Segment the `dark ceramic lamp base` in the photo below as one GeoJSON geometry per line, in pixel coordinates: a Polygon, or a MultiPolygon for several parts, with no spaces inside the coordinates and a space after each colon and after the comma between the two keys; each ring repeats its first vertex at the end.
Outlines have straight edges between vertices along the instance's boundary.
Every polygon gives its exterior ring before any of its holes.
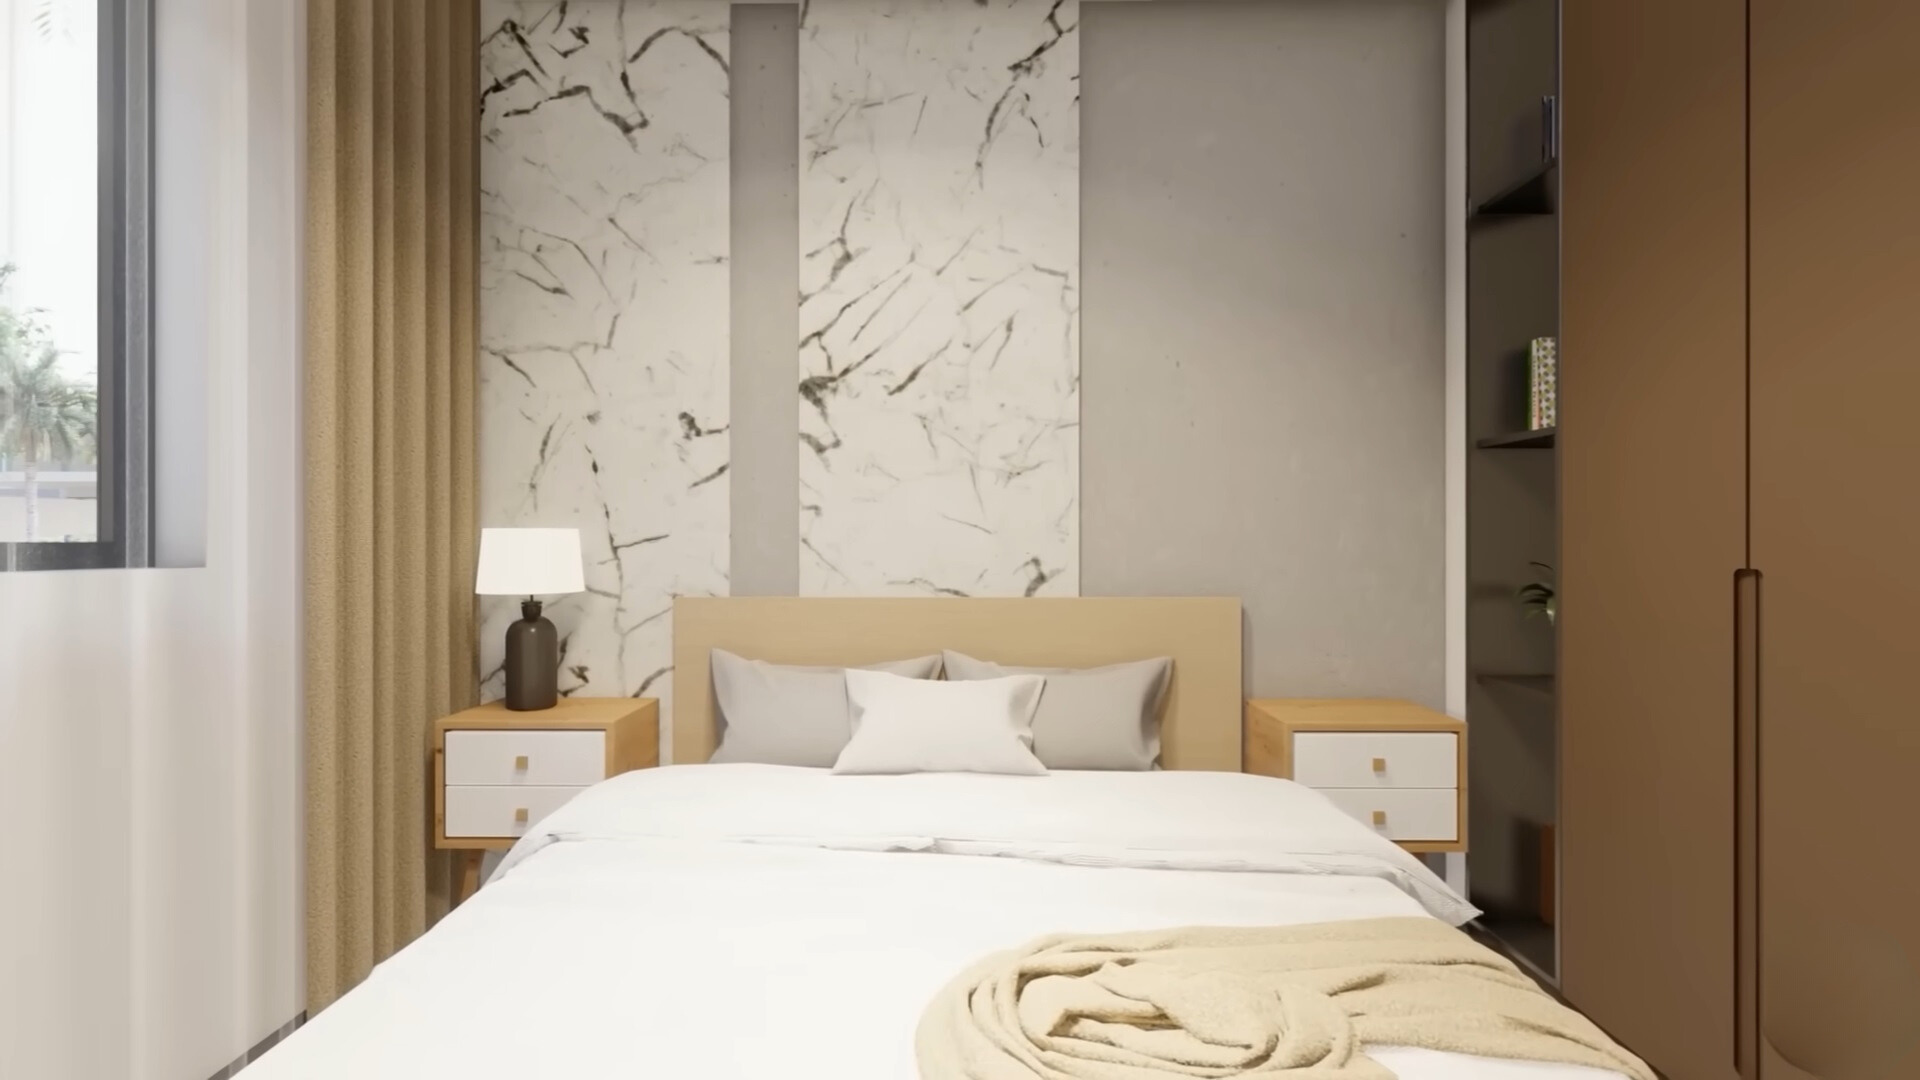
{"type": "Polygon", "coordinates": [[[534,711],[550,709],[557,705],[558,645],[557,630],[553,623],[542,615],[542,604],[539,600],[529,599],[522,603],[522,617],[507,629],[504,659],[505,685],[505,708],[514,711],[534,711]]]}

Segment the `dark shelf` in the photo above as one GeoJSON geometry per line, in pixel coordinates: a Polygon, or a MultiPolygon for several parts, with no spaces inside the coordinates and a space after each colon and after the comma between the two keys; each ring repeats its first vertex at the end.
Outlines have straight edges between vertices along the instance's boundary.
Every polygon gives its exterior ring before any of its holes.
{"type": "Polygon", "coordinates": [[[1497,437],[1479,440],[1477,446],[1482,449],[1528,449],[1551,448],[1555,446],[1557,428],[1547,428],[1538,430],[1519,432],[1497,437]]]}
{"type": "Polygon", "coordinates": [[[1473,677],[1483,684],[1491,683],[1511,685],[1538,692],[1550,694],[1555,691],[1556,679],[1553,674],[1519,674],[1479,673],[1473,677]]]}
{"type": "Polygon", "coordinates": [[[1472,207],[1469,217],[1473,219],[1524,216],[1550,215],[1554,213],[1553,178],[1557,161],[1549,160],[1541,165],[1532,173],[1472,207]]]}

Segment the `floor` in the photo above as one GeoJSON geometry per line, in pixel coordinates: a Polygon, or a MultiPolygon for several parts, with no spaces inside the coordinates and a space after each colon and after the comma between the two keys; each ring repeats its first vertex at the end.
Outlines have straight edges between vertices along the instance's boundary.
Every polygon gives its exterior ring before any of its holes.
{"type": "Polygon", "coordinates": [[[1534,969],[1534,974],[1551,982],[1557,981],[1555,950],[1555,933],[1553,928],[1535,918],[1486,916],[1476,922],[1476,926],[1492,937],[1519,962],[1534,969]]]}

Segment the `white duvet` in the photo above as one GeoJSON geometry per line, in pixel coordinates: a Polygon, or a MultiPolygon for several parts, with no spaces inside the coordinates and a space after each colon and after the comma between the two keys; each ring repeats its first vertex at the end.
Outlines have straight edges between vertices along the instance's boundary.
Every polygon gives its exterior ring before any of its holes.
{"type": "MultiPolygon", "coordinates": [[[[913,1032],[926,1001],[955,973],[987,953],[1057,931],[1100,932],[1183,925],[1269,925],[1427,913],[1458,925],[1475,912],[1419,862],[1344,815],[1318,794],[1285,781],[1219,773],[1057,773],[1037,778],[934,774],[896,777],[830,776],[827,771],[751,765],[669,767],[625,775],[590,790],[537,826],[475,897],[251,1068],[248,1080],[455,1080],[593,1080],[611,1078],[914,1080],[913,1032]]],[[[1407,1080],[1588,1080],[1616,1075],[1565,1066],[1505,1062],[1383,1047],[1372,1055],[1407,1080]]]]}

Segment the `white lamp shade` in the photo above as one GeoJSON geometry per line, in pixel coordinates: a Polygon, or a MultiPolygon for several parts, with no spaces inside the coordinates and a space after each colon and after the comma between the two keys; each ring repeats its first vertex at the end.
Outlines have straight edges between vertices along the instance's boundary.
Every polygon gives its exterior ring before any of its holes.
{"type": "Polygon", "coordinates": [[[488,528],[482,530],[475,592],[479,595],[518,596],[532,597],[580,593],[585,589],[579,530],[571,528],[488,528]]]}

